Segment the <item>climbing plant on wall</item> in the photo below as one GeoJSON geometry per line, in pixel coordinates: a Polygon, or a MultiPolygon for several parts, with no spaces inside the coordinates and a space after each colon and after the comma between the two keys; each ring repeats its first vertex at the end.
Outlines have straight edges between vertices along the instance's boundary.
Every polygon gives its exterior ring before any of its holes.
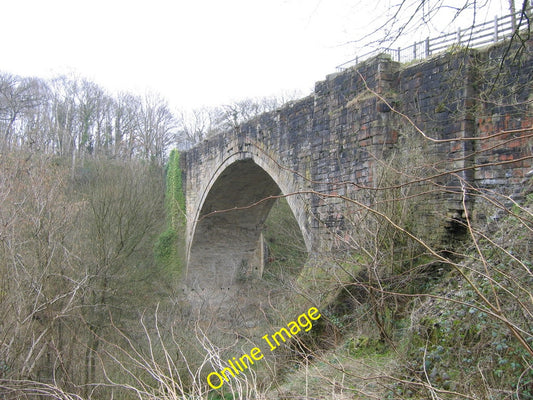
{"type": "Polygon", "coordinates": [[[166,184],[166,205],[169,218],[169,223],[175,228],[182,227],[185,221],[185,197],[182,185],[182,172],[180,168],[180,153],[176,150],[172,150],[168,162],[166,184]]]}
{"type": "Polygon", "coordinates": [[[185,196],[182,185],[182,172],[180,166],[180,153],[176,150],[172,150],[169,157],[166,173],[166,185],[165,202],[167,217],[167,228],[159,237],[155,247],[155,254],[157,262],[163,267],[174,273],[179,273],[183,264],[185,229],[185,196]]]}

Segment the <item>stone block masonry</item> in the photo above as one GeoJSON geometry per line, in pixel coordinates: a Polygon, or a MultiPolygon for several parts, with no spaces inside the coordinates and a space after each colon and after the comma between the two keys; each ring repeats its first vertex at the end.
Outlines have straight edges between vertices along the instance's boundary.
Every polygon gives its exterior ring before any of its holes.
{"type": "MultiPolygon", "coordinates": [[[[182,156],[186,197],[187,219],[188,284],[196,289],[229,287],[243,277],[259,275],[262,270],[261,229],[276,196],[285,195],[300,227],[309,253],[342,249],[343,241],[353,227],[347,220],[349,204],[338,196],[347,196],[365,204],[371,189],[380,185],[378,174],[381,163],[396,152],[412,152],[406,143],[416,143],[416,149],[427,163],[429,173],[434,173],[432,183],[443,189],[435,200],[443,211],[440,225],[431,228],[439,235],[450,234],[450,224],[464,217],[463,196],[468,189],[500,191],[508,196],[518,192],[527,173],[532,170],[532,132],[533,118],[531,110],[533,71],[532,42],[527,42],[516,57],[504,57],[510,44],[502,43],[485,49],[448,52],[419,63],[401,65],[384,56],[378,56],[317,83],[313,94],[241,125],[237,130],[223,133],[203,142],[182,156]]],[[[467,208],[475,208],[475,196],[466,196],[467,208]]]]}

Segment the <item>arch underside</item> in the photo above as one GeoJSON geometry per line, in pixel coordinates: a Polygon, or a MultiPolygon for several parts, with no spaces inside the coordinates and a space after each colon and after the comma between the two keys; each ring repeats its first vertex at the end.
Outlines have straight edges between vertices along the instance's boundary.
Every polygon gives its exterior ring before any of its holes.
{"type": "Polygon", "coordinates": [[[219,289],[228,288],[237,282],[253,277],[260,277],[264,264],[264,246],[261,232],[265,221],[276,199],[268,197],[280,195],[281,189],[268,173],[251,159],[237,160],[225,169],[213,184],[203,203],[197,220],[189,256],[187,280],[189,286],[196,288],[208,288],[219,289]]]}

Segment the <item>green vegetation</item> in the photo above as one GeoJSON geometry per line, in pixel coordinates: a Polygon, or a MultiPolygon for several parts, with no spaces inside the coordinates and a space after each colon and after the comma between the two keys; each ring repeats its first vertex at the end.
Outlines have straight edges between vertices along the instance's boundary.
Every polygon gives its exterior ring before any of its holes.
{"type": "MultiPolygon", "coordinates": [[[[153,246],[164,219],[162,170],[158,167],[139,160],[120,161],[96,157],[84,160],[72,173],[67,159],[39,154],[13,151],[0,157],[2,207],[0,217],[5,222],[0,235],[0,274],[1,302],[0,329],[2,333],[0,359],[0,379],[16,388],[19,380],[28,379],[45,384],[52,379],[61,390],[71,390],[85,397],[110,397],[105,388],[89,388],[93,383],[115,375],[116,367],[110,360],[117,356],[114,348],[120,341],[122,332],[134,337],[143,331],[137,329],[139,316],[146,308],[151,309],[169,293],[168,276],[154,265],[153,246]]],[[[15,389],[16,398],[25,394],[24,388],[15,389]]],[[[28,396],[38,390],[33,386],[28,396]]]]}
{"type": "Polygon", "coordinates": [[[531,294],[533,290],[531,247],[533,180],[524,180],[523,194],[506,209],[485,194],[477,199],[485,213],[501,217],[474,226],[465,224],[460,242],[453,242],[424,225],[439,207],[428,197],[430,182],[420,183],[426,169],[416,166],[416,142],[406,154],[391,154],[387,165],[375,171],[384,190],[369,191],[366,197],[376,212],[363,214],[354,206],[347,221],[358,225],[347,252],[308,259],[300,230],[287,202],[281,199],[272,209],[264,234],[270,257],[261,283],[254,282],[254,296],[271,301],[261,305],[265,318],[247,329],[241,324],[229,339],[197,316],[175,295],[174,272],[180,255],[177,244],[184,227],[184,198],[178,152],[171,152],[164,183],[162,169],[145,161],[87,158],[72,171],[68,159],[13,151],[0,158],[2,207],[1,211],[0,281],[1,327],[4,334],[0,356],[0,382],[18,396],[39,392],[53,397],[45,382],[54,376],[56,392],[84,397],[129,399],[132,393],[141,392],[140,398],[166,399],[179,396],[200,399],[309,397],[348,399],[449,399],[472,398],[528,400],[533,398],[531,294]],[[223,393],[209,390],[204,378],[208,372],[221,369],[221,362],[260,343],[259,337],[284,325],[311,304],[318,307],[323,316],[311,330],[294,337],[225,388],[223,393]],[[410,176],[403,175],[404,165],[411,165],[410,176]]]}
{"type": "Polygon", "coordinates": [[[155,256],[158,263],[168,271],[174,274],[178,277],[183,268],[184,263],[185,233],[186,220],[185,213],[185,196],[182,181],[182,172],[180,166],[180,153],[176,150],[172,150],[170,154],[166,170],[166,180],[165,203],[167,218],[167,228],[159,237],[155,246],[155,256]]]}
{"type": "MultiPolygon", "coordinates": [[[[474,398],[493,399],[533,399],[533,375],[531,347],[533,343],[532,308],[533,278],[530,259],[531,245],[533,182],[531,178],[524,188],[523,202],[514,204],[498,222],[476,226],[470,237],[444,263],[439,253],[419,255],[412,248],[409,252],[418,262],[400,263],[396,269],[382,265],[376,270],[372,258],[351,255],[341,260],[335,259],[323,260],[322,267],[315,265],[304,273],[296,288],[301,293],[312,293],[313,300],[320,304],[327,321],[308,338],[300,343],[306,350],[297,357],[293,350],[283,362],[286,367],[272,396],[287,398],[305,393],[317,398],[448,399],[474,398]],[[335,265],[345,273],[336,273],[335,265]],[[374,278],[368,275],[372,271],[376,272],[374,278]]],[[[385,246],[375,250],[384,261],[389,250],[388,241],[384,239],[385,246]]],[[[417,203],[421,198],[408,196],[407,203],[417,203]]],[[[408,242],[401,241],[396,244],[408,248],[408,242]]],[[[383,239],[389,237],[387,230],[382,230],[383,239]]]]}

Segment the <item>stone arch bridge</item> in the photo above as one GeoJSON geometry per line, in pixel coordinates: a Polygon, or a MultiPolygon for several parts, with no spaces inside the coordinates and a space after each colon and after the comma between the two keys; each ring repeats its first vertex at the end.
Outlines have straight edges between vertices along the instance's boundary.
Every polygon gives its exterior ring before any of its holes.
{"type": "MultiPolygon", "coordinates": [[[[423,154],[457,172],[441,177],[443,187],[458,188],[460,179],[477,188],[494,189],[511,194],[519,190],[521,183],[532,168],[531,111],[533,61],[530,42],[519,63],[506,62],[503,73],[497,68],[507,47],[505,43],[485,49],[442,54],[422,62],[405,66],[379,56],[317,83],[312,94],[272,112],[261,115],[231,131],[220,134],[197,145],[182,156],[187,218],[187,281],[190,287],[207,288],[230,287],[240,276],[261,276],[264,261],[262,227],[276,196],[285,195],[297,221],[309,253],[342,250],[343,237],[350,228],[346,222],[347,206],[337,195],[357,196],[357,192],[377,184],[373,179],[380,161],[396,150],[402,151],[405,136],[422,136],[415,126],[436,140],[424,142],[423,154]],[[497,76],[502,85],[494,87],[497,76]],[[499,136],[502,131],[516,132],[499,136]],[[484,97],[490,91],[492,98],[484,97]]],[[[453,219],[462,218],[462,191],[450,190],[440,200],[447,216],[435,230],[446,231],[453,219]]],[[[468,200],[469,208],[474,206],[473,198],[468,200]]]]}

